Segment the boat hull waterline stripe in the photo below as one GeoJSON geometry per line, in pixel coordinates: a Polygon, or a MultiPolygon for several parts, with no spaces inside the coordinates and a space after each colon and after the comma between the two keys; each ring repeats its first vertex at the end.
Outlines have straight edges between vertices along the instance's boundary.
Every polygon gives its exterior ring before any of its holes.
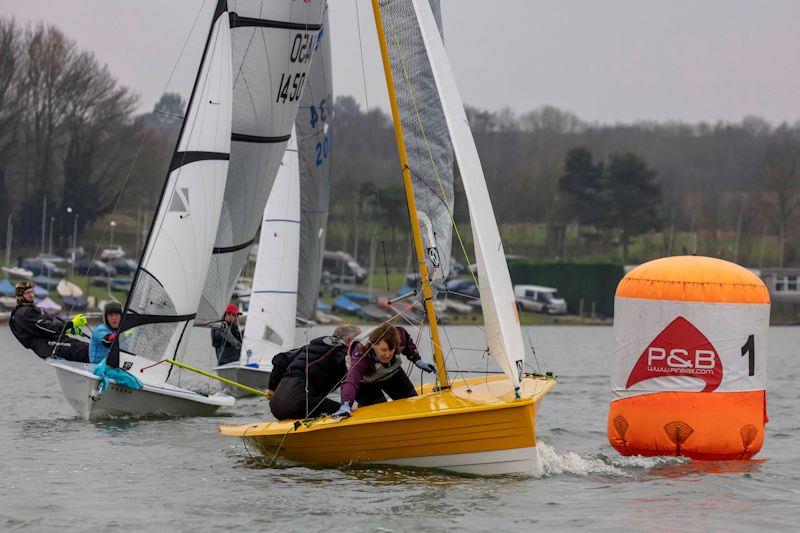
{"type": "Polygon", "coordinates": [[[175,152],[175,153],[170,164],[169,171],[170,173],[181,167],[194,162],[208,160],[217,160],[226,161],[230,160],[230,153],[198,151],[187,151],[185,152],[175,152]]]}
{"type": "Polygon", "coordinates": [[[249,17],[241,17],[235,12],[230,12],[230,28],[251,27],[257,27],[296,30],[309,31],[319,31],[321,28],[321,24],[310,24],[273,20],[261,19],[249,17]]]}

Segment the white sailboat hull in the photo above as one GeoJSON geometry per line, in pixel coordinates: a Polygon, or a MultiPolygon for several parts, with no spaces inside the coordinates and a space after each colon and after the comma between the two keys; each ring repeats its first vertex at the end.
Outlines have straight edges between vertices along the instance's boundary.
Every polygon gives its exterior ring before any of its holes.
{"type": "MultiPolygon", "coordinates": [[[[254,367],[246,366],[239,362],[235,362],[215,367],[214,370],[219,376],[256,389],[263,390],[267,388],[272,368],[271,367],[254,367]]],[[[226,393],[237,398],[251,396],[254,394],[239,388],[225,385],[224,389],[226,393]]]]}
{"type": "Polygon", "coordinates": [[[408,467],[441,469],[460,473],[487,476],[510,474],[533,475],[539,472],[539,457],[535,446],[521,448],[445,455],[425,456],[371,462],[368,464],[387,464],[408,467]]]}
{"type": "Polygon", "coordinates": [[[221,407],[234,406],[235,400],[231,396],[220,394],[208,396],[167,384],[155,385],[145,384],[141,390],[134,390],[118,385],[111,380],[108,388],[99,399],[93,400],[99,389],[100,380],[92,374],[93,365],[53,359],[50,363],[54,368],[64,395],[70,404],[82,418],[89,420],[119,417],[164,417],[211,416],[221,407]]]}

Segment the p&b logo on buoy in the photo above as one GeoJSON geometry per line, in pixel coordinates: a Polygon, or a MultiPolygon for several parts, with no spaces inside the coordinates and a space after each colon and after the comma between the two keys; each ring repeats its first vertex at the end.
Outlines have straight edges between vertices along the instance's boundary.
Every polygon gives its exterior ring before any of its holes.
{"type": "Polygon", "coordinates": [[[721,360],[716,350],[704,334],[686,319],[680,316],[672,321],[650,344],[641,354],[627,380],[626,388],[648,379],[671,376],[692,377],[703,380],[705,384],[704,392],[714,391],[722,381],[723,369],[721,360]]]}

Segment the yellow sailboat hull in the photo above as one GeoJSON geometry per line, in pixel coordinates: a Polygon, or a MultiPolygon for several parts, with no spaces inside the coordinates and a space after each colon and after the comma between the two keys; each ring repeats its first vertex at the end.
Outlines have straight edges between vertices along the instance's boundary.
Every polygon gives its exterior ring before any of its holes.
{"type": "Polygon", "coordinates": [[[555,379],[531,375],[522,379],[521,398],[515,398],[510,381],[502,375],[454,381],[450,390],[434,392],[429,384],[416,397],[359,408],[347,420],[335,420],[328,417],[312,421],[287,421],[221,426],[219,431],[224,435],[243,438],[267,456],[276,455],[303,463],[329,464],[374,463],[445,469],[461,472],[488,475],[511,473],[535,473],[537,466],[535,416],[542,398],[555,386],[555,379]]]}

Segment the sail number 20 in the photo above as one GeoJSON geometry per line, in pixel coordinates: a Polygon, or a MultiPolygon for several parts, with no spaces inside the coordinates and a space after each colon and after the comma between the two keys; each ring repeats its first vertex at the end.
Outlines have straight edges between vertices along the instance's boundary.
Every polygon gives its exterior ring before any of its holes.
{"type": "Polygon", "coordinates": [[[329,139],[327,134],[322,141],[316,144],[316,166],[321,166],[323,162],[327,159],[329,151],[329,139]]]}

